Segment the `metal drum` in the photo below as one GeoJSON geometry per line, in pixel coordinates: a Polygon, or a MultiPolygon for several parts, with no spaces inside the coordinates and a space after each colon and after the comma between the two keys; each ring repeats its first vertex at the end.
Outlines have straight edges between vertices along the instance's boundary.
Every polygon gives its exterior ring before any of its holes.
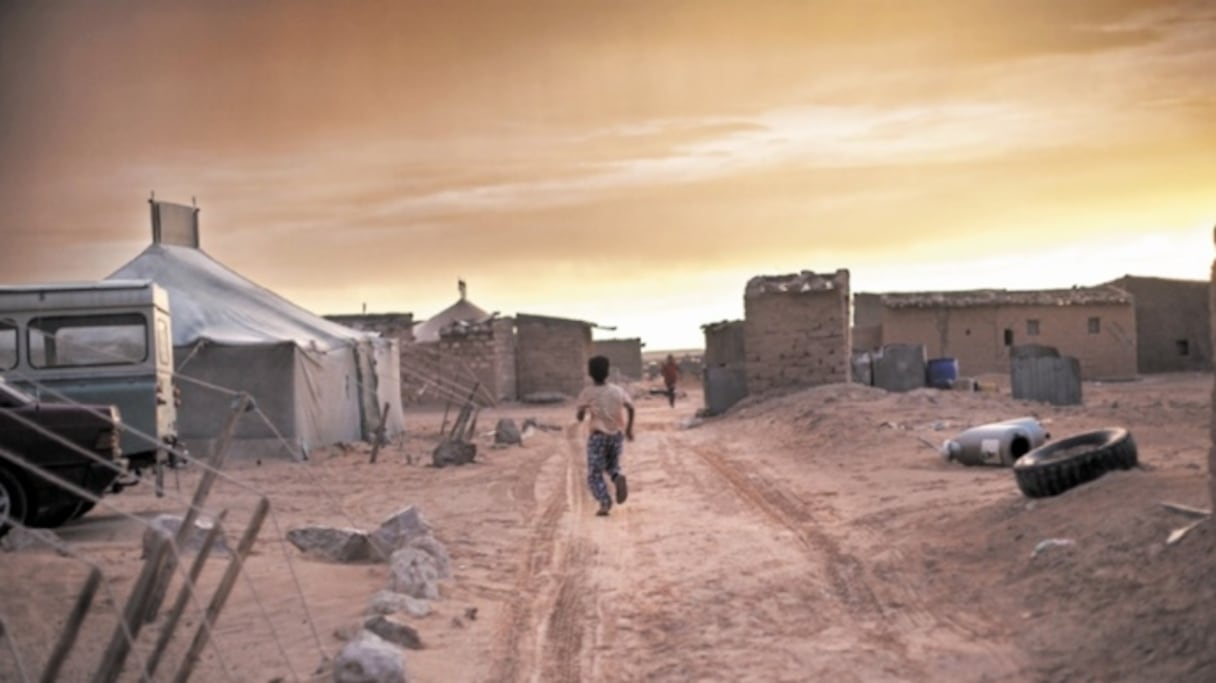
{"type": "Polygon", "coordinates": [[[1020,456],[1042,445],[1049,439],[1050,435],[1036,418],[1025,417],[973,427],[944,442],[941,449],[941,457],[948,462],[955,461],[967,465],[1011,466],[1020,456]]]}

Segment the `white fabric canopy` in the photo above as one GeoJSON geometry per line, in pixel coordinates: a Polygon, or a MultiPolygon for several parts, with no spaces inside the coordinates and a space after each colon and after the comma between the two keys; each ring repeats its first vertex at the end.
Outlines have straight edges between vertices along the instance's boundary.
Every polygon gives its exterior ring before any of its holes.
{"type": "Polygon", "coordinates": [[[187,247],[153,244],[138,256],[111,275],[108,279],[151,279],[170,292],[175,347],[190,345],[200,339],[228,345],[255,345],[291,341],[303,347],[325,350],[347,345],[353,340],[376,336],[335,323],[312,313],[238,274],[199,250],[187,247]]]}
{"type": "Polygon", "coordinates": [[[213,448],[228,414],[230,392],[243,391],[254,397],[259,413],[240,419],[236,434],[238,452],[260,455],[287,452],[298,458],[319,445],[371,439],[385,402],[389,405],[386,434],[391,436],[404,431],[400,394],[399,356],[395,341],[350,328],[319,317],[229,269],[200,250],[191,247],[153,244],[107,279],[145,279],[155,281],[169,293],[177,383],[182,392],[177,431],[193,453],[205,454],[213,448]]]}

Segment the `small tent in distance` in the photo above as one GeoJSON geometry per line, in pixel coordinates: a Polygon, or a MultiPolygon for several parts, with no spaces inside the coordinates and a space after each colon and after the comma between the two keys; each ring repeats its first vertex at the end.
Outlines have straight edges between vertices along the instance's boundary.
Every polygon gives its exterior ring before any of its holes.
{"type": "Polygon", "coordinates": [[[234,437],[234,455],[263,457],[286,454],[299,459],[318,446],[374,438],[383,405],[388,404],[386,435],[396,435],[404,430],[400,393],[399,357],[395,341],[342,326],[313,314],[236,273],[200,250],[197,208],[151,200],[153,243],[107,279],[151,279],[169,292],[177,383],[183,393],[177,432],[194,455],[209,455],[215,447],[236,392],[246,392],[255,400],[257,411],[240,419],[234,437]]]}

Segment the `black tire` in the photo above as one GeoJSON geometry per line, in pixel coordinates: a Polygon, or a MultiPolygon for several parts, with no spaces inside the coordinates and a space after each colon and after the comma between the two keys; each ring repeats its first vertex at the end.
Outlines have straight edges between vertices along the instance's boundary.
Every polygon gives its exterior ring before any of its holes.
{"type": "Polygon", "coordinates": [[[11,527],[9,519],[25,525],[28,512],[28,505],[29,499],[25,489],[18,478],[6,469],[0,466],[0,537],[5,536],[11,527]]]}
{"type": "Polygon", "coordinates": [[[1024,495],[1032,498],[1053,496],[1095,479],[1113,469],[1129,469],[1138,465],[1138,451],[1134,440],[1129,432],[1122,428],[1109,428],[1081,434],[1047,444],[1024,455],[1015,462],[1013,468],[1018,487],[1024,495]]]}
{"type": "Polygon", "coordinates": [[[85,515],[95,507],[97,501],[89,500],[82,500],[78,505],[74,511],[71,519],[77,519],[85,515]]]}
{"type": "Polygon", "coordinates": [[[72,519],[74,519],[74,515],[79,506],[79,501],[72,499],[58,504],[40,513],[33,519],[28,522],[28,526],[39,528],[57,528],[72,519]]]}

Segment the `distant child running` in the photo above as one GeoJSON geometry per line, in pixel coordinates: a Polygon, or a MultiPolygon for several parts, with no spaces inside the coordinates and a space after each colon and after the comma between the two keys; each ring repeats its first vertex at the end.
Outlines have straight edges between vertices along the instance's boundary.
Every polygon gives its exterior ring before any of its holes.
{"type": "Polygon", "coordinates": [[[674,407],[676,395],[676,384],[680,376],[679,366],[672,354],[669,354],[660,368],[661,375],[664,381],[666,393],[669,399],[670,406],[674,407]]]}
{"type": "Polygon", "coordinates": [[[616,504],[624,503],[628,494],[626,476],[619,471],[624,438],[633,439],[634,407],[628,394],[620,387],[606,382],[610,367],[609,359],[601,355],[589,359],[588,372],[595,384],[583,390],[578,398],[577,418],[580,422],[589,415],[590,433],[587,444],[587,479],[592,494],[600,503],[597,516],[607,516],[613,504],[603,477],[606,471],[614,483],[616,504]]]}

